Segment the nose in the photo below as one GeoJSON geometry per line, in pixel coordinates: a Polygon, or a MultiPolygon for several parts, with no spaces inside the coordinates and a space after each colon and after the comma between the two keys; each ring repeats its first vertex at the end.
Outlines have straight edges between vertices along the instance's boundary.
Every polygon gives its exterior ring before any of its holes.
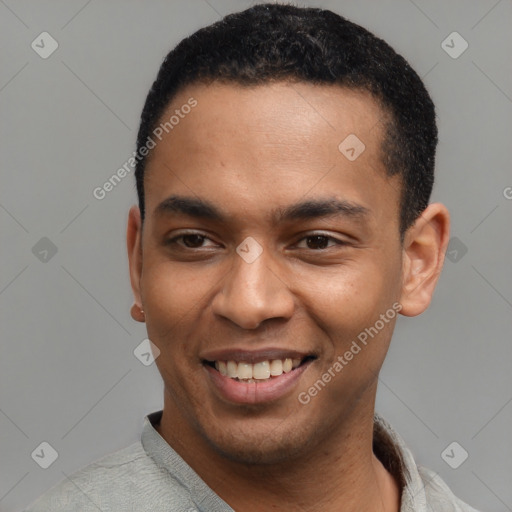
{"type": "Polygon", "coordinates": [[[235,253],[232,267],[226,275],[223,284],[214,299],[212,305],[214,313],[228,319],[243,329],[256,329],[264,321],[272,318],[287,319],[291,318],[294,308],[293,295],[285,281],[284,276],[279,275],[278,265],[272,265],[271,257],[268,251],[264,250],[260,256],[250,264],[235,253]]]}

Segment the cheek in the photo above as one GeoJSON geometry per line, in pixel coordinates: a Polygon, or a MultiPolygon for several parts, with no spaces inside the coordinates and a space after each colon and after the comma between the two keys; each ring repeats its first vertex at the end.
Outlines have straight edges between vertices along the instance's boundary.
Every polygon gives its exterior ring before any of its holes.
{"type": "Polygon", "coordinates": [[[179,362],[180,368],[195,363],[197,356],[193,343],[194,337],[189,335],[198,325],[198,319],[204,306],[203,302],[214,283],[211,270],[208,278],[199,271],[167,261],[160,261],[148,259],[144,262],[145,266],[141,281],[141,291],[146,317],[146,325],[149,338],[158,346],[162,353],[160,364],[170,367],[179,362]]]}
{"type": "Polygon", "coordinates": [[[368,260],[360,261],[330,269],[323,268],[301,274],[300,278],[297,282],[297,294],[301,296],[305,308],[317,318],[318,322],[333,333],[357,334],[357,330],[365,327],[371,324],[392,305],[398,295],[399,276],[396,265],[388,264],[385,269],[377,262],[368,260]]]}
{"type": "Polygon", "coordinates": [[[174,324],[180,319],[184,319],[199,306],[200,299],[206,292],[211,283],[202,276],[200,271],[189,266],[184,266],[171,262],[148,258],[145,262],[141,280],[141,294],[148,313],[153,322],[174,324]]]}
{"type": "Polygon", "coordinates": [[[318,326],[327,336],[327,341],[323,346],[322,356],[301,392],[302,400],[311,400],[309,412],[313,415],[325,416],[327,410],[333,418],[354,406],[364,394],[371,392],[388,350],[397,315],[396,304],[396,276],[377,267],[368,266],[363,270],[344,273],[339,271],[324,281],[317,276],[315,289],[310,285],[306,308],[318,326]]]}

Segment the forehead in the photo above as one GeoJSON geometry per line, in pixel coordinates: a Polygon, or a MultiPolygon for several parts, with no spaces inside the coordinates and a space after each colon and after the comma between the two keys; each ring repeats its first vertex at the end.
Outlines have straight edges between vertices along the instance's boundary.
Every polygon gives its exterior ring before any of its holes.
{"type": "Polygon", "coordinates": [[[393,190],[383,190],[382,183],[390,185],[381,158],[383,125],[386,115],[370,94],[337,86],[281,82],[250,87],[233,84],[192,85],[186,87],[175,96],[160,120],[161,133],[147,163],[145,183],[147,213],[151,214],[161,201],[175,193],[208,197],[219,204],[243,198],[247,210],[256,202],[279,207],[279,201],[322,192],[338,192],[351,202],[363,204],[378,203],[377,196],[393,190]]]}
{"type": "MultiPolygon", "coordinates": [[[[382,121],[389,116],[370,93],[337,85],[319,85],[303,82],[281,82],[245,86],[233,83],[193,84],[184,88],[171,101],[160,120],[163,124],[182,109],[188,110],[187,105],[193,98],[198,102],[190,117],[196,123],[193,129],[202,128],[211,136],[216,134],[220,137],[227,132],[242,125],[252,130],[254,136],[257,132],[264,136],[279,133],[283,136],[285,132],[297,138],[306,136],[309,143],[319,143],[319,137],[312,137],[314,131],[321,137],[325,130],[341,135],[349,129],[354,129],[362,139],[382,135],[382,121]]],[[[173,135],[183,130],[174,130],[178,126],[172,128],[173,135]]],[[[248,145],[251,141],[246,139],[244,144],[248,145]]]]}

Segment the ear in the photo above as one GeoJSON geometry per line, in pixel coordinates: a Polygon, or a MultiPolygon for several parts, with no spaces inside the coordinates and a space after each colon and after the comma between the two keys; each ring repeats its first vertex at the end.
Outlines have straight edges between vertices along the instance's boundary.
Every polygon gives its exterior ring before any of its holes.
{"type": "Polygon", "coordinates": [[[144,321],[143,313],[140,312],[143,310],[140,288],[140,283],[142,271],[142,225],[140,211],[138,207],[134,205],[130,209],[128,218],[127,233],[127,247],[129,263],[130,280],[135,303],[131,310],[131,315],[133,319],[140,322],[144,321]]]}
{"type": "Polygon", "coordinates": [[[400,302],[402,306],[400,313],[406,316],[417,316],[426,310],[430,303],[443,266],[445,254],[449,239],[449,232],[450,222],[449,213],[446,207],[439,203],[433,203],[428,206],[414,224],[407,231],[404,239],[402,265],[402,285],[400,302]]]}

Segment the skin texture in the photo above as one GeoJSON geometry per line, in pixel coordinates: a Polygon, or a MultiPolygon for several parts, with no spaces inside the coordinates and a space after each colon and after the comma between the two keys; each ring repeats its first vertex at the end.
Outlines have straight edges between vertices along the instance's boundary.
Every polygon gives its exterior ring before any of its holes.
{"type": "Polygon", "coordinates": [[[156,362],[164,382],[164,412],[158,431],[216,493],[236,510],[355,510],[398,511],[400,488],[372,452],[373,416],[378,374],[386,356],[396,318],[389,322],[306,406],[298,401],[299,392],[307,391],[349,348],[360,332],[371,326],[398,301],[403,315],[415,316],[427,309],[442,267],[449,234],[449,215],[443,204],[431,204],[408,231],[402,246],[399,235],[400,179],[387,177],[380,158],[384,113],[369,94],[340,87],[299,83],[278,83],[252,87],[224,84],[188,86],[174,98],[162,119],[166,119],[192,96],[198,105],[155,146],[148,161],[145,182],[146,217],[142,226],[138,206],[130,208],[127,237],[131,282],[135,300],[132,317],[147,324],[148,336],[161,352],[156,362]],[[234,348],[252,351],[271,347],[316,355],[287,394],[267,403],[237,405],[219,395],[201,358],[208,351],[234,348]],[[271,223],[271,211],[301,201],[335,198],[365,207],[366,216],[339,216],[271,223]],[[156,207],[172,194],[208,200],[226,215],[226,223],[170,213],[155,214],[156,207]],[[349,161],[337,147],[351,133],[365,143],[365,151],[354,161],[349,161]],[[248,237],[255,238],[264,252],[250,265],[235,250],[248,237]],[[207,238],[186,237],[166,246],[164,241],[183,234],[186,229],[207,238]],[[316,241],[306,237],[319,233],[329,238],[316,241]]]}

